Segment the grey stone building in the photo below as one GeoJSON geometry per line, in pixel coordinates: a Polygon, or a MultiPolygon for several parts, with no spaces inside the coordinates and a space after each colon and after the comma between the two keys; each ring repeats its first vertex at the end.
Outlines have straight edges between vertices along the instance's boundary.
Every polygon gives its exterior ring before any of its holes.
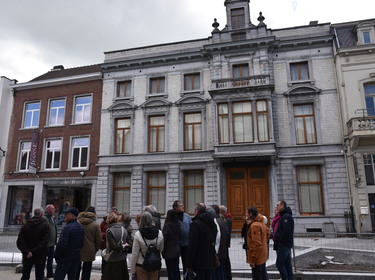
{"type": "Polygon", "coordinates": [[[346,156],[348,168],[348,174],[351,197],[351,205],[353,209],[356,232],[373,232],[375,228],[375,115],[375,53],[375,19],[366,20],[333,24],[333,31],[336,36],[334,43],[335,57],[335,61],[337,73],[337,86],[340,100],[343,134],[344,149],[346,156]]]}
{"type": "Polygon", "coordinates": [[[146,204],[154,204],[163,215],[177,198],[182,200],[188,213],[193,214],[195,202],[203,201],[207,204],[225,204],[233,215],[234,229],[241,229],[245,208],[253,204],[266,216],[273,216],[273,209],[279,199],[285,199],[293,211],[296,222],[296,233],[323,232],[326,224],[333,225],[335,231],[346,231],[344,212],[350,210],[345,160],[342,151],[340,117],[337,96],[330,24],[311,23],[305,26],[271,30],[266,25],[262,13],[253,24],[250,18],[249,0],[226,0],[227,21],[223,30],[215,19],[211,36],[203,39],[106,52],[103,67],[103,94],[96,204],[99,216],[106,213],[112,205],[132,214],[138,214],[146,204]]]}

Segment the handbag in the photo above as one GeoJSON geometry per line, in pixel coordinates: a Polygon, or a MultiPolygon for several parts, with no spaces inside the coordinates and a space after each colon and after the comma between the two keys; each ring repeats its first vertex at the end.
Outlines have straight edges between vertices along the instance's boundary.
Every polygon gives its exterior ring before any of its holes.
{"type": "Polygon", "coordinates": [[[114,251],[112,251],[108,253],[108,248],[104,248],[106,249],[102,250],[102,257],[107,263],[109,259],[113,252],[114,251]]]}

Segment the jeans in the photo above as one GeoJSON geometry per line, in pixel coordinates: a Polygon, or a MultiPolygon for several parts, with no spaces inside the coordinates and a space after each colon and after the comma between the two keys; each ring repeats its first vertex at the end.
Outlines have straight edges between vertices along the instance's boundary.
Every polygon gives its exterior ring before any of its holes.
{"type": "Polygon", "coordinates": [[[79,266],[79,262],[77,261],[78,262],[60,263],[62,262],[57,263],[56,269],[55,272],[54,280],[64,280],[66,275],[68,275],[68,280],[76,280],[78,268],[79,266]]]}
{"type": "MultiPolygon", "coordinates": [[[[33,266],[33,264],[27,264],[23,263],[22,276],[21,280],[29,280],[30,278],[31,271],[33,266]]],[[[35,279],[38,280],[43,280],[44,276],[44,267],[45,267],[44,263],[40,264],[36,264],[35,267],[35,279]]]]}
{"type": "Polygon", "coordinates": [[[181,279],[179,267],[179,260],[178,258],[176,259],[165,259],[168,276],[168,280],[177,280],[181,279]]]}
{"type": "Polygon", "coordinates": [[[47,277],[53,277],[54,273],[53,272],[53,262],[54,250],[54,246],[50,247],[48,247],[47,263],[46,267],[47,271],[47,277]]]}
{"type": "Polygon", "coordinates": [[[268,275],[266,269],[265,262],[264,264],[255,266],[256,267],[252,268],[252,279],[255,280],[268,280],[268,275]]]}
{"type": "Polygon", "coordinates": [[[280,244],[279,244],[276,252],[277,254],[276,266],[279,271],[282,280],[292,280],[294,279],[292,266],[291,257],[291,249],[280,244]]]}
{"type": "Polygon", "coordinates": [[[92,269],[92,261],[89,261],[85,262],[81,262],[79,265],[77,272],[77,280],[79,279],[80,273],[82,270],[81,279],[82,280],[90,280],[91,271],[92,269]]]}

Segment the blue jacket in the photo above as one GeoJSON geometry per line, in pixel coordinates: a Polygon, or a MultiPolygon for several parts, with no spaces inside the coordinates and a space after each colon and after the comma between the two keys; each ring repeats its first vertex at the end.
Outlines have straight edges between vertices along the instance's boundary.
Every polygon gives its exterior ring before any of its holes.
{"type": "Polygon", "coordinates": [[[291,209],[287,206],[283,211],[279,212],[281,217],[276,231],[276,234],[274,238],[274,247],[276,251],[278,247],[280,245],[290,248],[294,247],[293,246],[294,222],[291,209]]]}
{"type": "Polygon", "coordinates": [[[189,244],[189,238],[190,224],[192,223],[192,219],[191,218],[188,214],[184,213],[183,212],[183,217],[181,225],[181,231],[182,235],[181,242],[181,246],[188,246],[189,244]]]}
{"type": "Polygon", "coordinates": [[[76,219],[68,222],[66,226],[62,230],[58,243],[57,243],[54,256],[57,263],[62,262],[60,263],[80,262],[80,250],[83,246],[84,234],[84,230],[82,226],[78,223],[76,219]]]}

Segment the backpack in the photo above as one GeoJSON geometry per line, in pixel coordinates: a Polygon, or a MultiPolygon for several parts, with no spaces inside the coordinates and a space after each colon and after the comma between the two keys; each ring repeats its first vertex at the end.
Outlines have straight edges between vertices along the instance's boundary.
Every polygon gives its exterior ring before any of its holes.
{"type": "Polygon", "coordinates": [[[157,243],[158,237],[157,235],[156,242],[155,244],[153,244],[147,245],[145,238],[142,236],[143,239],[147,247],[147,250],[145,255],[142,254],[142,251],[141,253],[144,259],[142,266],[146,271],[150,272],[160,270],[162,265],[161,262],[161,255],[159,250],[157,249],[156,245],[157,243]]]}

